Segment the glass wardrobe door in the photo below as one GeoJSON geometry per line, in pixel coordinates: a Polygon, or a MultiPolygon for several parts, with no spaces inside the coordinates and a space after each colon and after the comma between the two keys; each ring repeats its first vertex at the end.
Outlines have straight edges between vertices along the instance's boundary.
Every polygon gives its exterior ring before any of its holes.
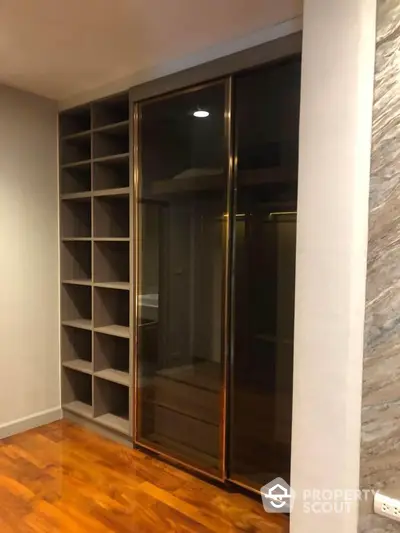
{"type": "Polygon", "coordinates": [[[300,87],[300,59],[296,58],[281,64],[270,65],[238,76],[235,80],[236,143],[237,168],[236,173],[236,210],[234,225],[233,336],[234,340],[231,374],[230,451],[230,478],[258,490],[265,484],[279,476],[289,482],[291,443],[294,306],[298,139],[300,87]]]}
{"type": "Polygon", "coordinates": [[[226,241],[227,169],[227,144],[225,110],[226,82],[217,82],[198,89],[192,89],[140,104],[139,160],[139,276],[138,307],[138,442],[219,477],[221,469],[221,406],[223,366],[222,361],[224,310],[223,290],[226,241]]]}

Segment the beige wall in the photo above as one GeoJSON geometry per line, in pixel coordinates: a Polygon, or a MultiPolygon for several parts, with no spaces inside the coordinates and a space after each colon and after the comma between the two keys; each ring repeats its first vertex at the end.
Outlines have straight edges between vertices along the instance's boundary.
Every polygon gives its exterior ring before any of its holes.
{"type": "Polygon", "coordinates": [[[57,415],[60,404],[59,363],[59,332],[58,230],[57,171],[57,111],[55,102],[0,85],[0,437],[57,415]]]}
{"type": "Polygon", "coordinates": [[[291,533],[356,533],[358,514],[357,504],[352,505],[349,512],[335,513],[305,513],[301,504],[302,492],[306,489],[359,489],[360,418],[363,356],[363,338],[368,222],[368,199],[375,40],[376,0],[306,0],[304,5],[302,85],[300,131],[299,182],[295,319],[293,424],[292,449],[292,484],[298,496],[291,520],[291,533]]]}

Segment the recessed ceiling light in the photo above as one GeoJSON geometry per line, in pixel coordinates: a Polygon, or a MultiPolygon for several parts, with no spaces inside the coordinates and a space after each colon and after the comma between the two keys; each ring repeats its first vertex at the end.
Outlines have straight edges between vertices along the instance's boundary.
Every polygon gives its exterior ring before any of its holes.
{"type": "Polygon", "coordinates": [[[204,118],[208,117],[210,113],[208,111],[202,110],[197,110],[193,112],[193,115],[198,118],[204,118]]]}

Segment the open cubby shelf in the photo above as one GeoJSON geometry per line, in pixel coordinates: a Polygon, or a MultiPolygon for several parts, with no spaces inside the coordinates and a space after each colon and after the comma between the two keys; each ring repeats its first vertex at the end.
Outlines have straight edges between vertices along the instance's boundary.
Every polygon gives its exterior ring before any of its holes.
{"type": "Polygon", "coordinates": [[[62,112],[59,119],[60,134],[61,138],[64,137],[73,135],[88,131],[91,127],[91,108],[90,104],[62,112]]]}
{"type": "Polygon", "coordinates": [[[129,198],[121,197],[101,197],[97,198],[94,198],[94,238],[102,238],[122,237],[129,238],[130,233],[129,212],[129,198]]]}
{"type": "Polygon", "coordinates": [[[87,162],[81,165],[73,167],[61,169],[60,176],[60,191],[61,195],[87,192],[91,190],[91,164],[87,162]]]}
{"type": "Polygon", "coordinates": [[[95,331],[117,336],[122,337],[129,338],[130,334],[130,317],[129,292],[110,288],[94,287],[94,307],[95,311],[94,322],[95,331]]]}
{"type": "Polygon", "coordinates": [[[129,387],[131,383],[130,377],[129,340],[124,338],[115,337],[99,333],[95,333],[94,340],[95,374],[97,377],[129,387]]]}
{"type": "Polygon", "coordinates": [[[91,198],[83,198],[78,199],[63,199],[61,202],[61,234],[62,238],[72,238],[91,237],[91,198]]]}
{"type": "Polygon", "coordinates": [[[97,283],[113,282],[129,284],[130,277],[129,242],[94,242],[94,282],[97,283]]]}
{"type": "Polygon", "coordinates": [[[129,124],[124,122],[108,128],[105,130],[93,132],[93,158],[99,158],[129,153],[129,124]]]}
{"type": "Polygon", "coordinates": [[[94,415],[97,422],[120,433],[127,435],[131,434],[130,428],[129,403],[129,388],[123,385],[106,380],[99,377],[95,376],[94,381],[94,394],[95,404],[94,415]]]}
{"type": "Polygon", "coordinates": [[[61,333],[61,356],[63,366],[72,369],[89,374],[92,374],[92,335],[91,331],[69,327],[70,326],[63,326],[61,333]]]}
{"type": "Polygon", "coordinates": [[[95,162],[93,168],[93,187],[95,191],[99,191],[111,189],[119,189],[129,187],[129,156],[125,155],[113,158],[108,161],[99,162],[95,162]]]}
{"type": "Polygon", "coordinates": [[[61,277],[63,282],[76,283],[90,283],[92,276],[92,247],[91,242],[79,241],[71,241],[61,243],[61,277]]]}
{"type": "Polygon", "coordinates": [[[93,417],[92,392],[92,376],[70,368],[63,367],[62,374],[62,398],[63,408],[81,416],[88,418],[93,417]]]}
{"type": "Polygon", "coordinates": [[[76,136],[65,138],[61,140],[60,153],[61,163],[65,165],[81,162],[85,162],[91,159],[91,143],[92,145],[91,133],[87,131],[87,133],[76,136]]]}
{"type": "Polygon", "coordinates": [[[114,124],[124,122],[129,120],[129,96],[127,92],[125,94],[113,96],[113,97],[98,101],[93,104],[93,128],[100,128],[114,124]]]}
{"type": "Polygon", "coordinates": [[[61,291],[61,315],[62,321],[68,322],[71,321],[79,321],[81,320],[90,322],[92,318],[92,288],[88,286],[84,286],[63,284],[61,291]]]}

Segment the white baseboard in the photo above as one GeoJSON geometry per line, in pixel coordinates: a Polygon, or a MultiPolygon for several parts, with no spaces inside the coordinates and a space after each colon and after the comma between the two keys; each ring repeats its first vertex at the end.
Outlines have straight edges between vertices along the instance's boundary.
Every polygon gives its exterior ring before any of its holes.
{"type": "Polygon", "coordinates": [[[40,426],[48,424],[61,419],[62,417],[62,411],[61,407],[58,407],[47,410],[4,424],[0,425],[0,439],[2,439],[40,426]]]}

